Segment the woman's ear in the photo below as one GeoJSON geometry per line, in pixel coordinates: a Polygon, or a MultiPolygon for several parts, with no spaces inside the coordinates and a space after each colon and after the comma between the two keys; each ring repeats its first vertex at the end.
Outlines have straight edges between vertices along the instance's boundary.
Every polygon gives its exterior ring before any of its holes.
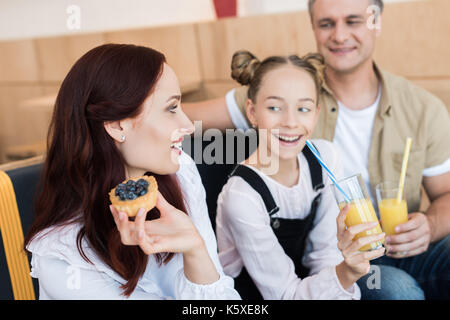
{"type": "Polygon", "coordinates": [[[106,131],[115,141],[120,142],[124,142],[126,138],[126,136],[124,130],[121,125],[120,121],[112,121],[108,122],[104,122],[104,127],[106,131]]]}
{"type": "Polygon", "coordinates": [[[255,114],[255,107],[251,99],[247,99],[246,104],[246,110],[247,118],[249,119],[251,126],[255,128],[257,125],[255,114]]]}

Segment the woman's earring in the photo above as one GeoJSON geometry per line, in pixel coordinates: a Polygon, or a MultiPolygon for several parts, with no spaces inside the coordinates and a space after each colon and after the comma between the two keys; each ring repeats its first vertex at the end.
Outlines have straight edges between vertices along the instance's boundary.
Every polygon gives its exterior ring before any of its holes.
{"type": "Polygon", "coordinates": [[[124,142],[125,140],[125,135],[122,135],[121,138],[121,142],[124,142]]]}

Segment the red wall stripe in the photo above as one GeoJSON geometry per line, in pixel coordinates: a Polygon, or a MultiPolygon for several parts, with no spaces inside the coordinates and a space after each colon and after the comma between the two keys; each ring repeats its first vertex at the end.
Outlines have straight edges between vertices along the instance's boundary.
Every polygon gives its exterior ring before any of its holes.
{"type": "Polygon", "coordinates": [[[237,0],[213,0],[216,13],[216,15],[218,19],[226,17],[235,17],[237,14],[237,0]]]}

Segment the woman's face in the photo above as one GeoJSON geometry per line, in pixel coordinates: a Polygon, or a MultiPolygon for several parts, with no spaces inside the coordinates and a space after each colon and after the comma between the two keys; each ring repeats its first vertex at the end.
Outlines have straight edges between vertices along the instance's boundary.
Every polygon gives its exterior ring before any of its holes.
{"type": "Polygon", "coordinates": [[[259,128],[260,147],[268,146],[268,155],[277,156],[281,159],[286,160],[296,158],[303,148],[307,139],[309,138],[317,121],[320,109],[317,103],[317,93],[314,81],[311,75],[306,71],[291,65],[284,65],[268,72],[264,77],[255,99],[255,104],[249,99],[247,102],[247,114],[251,123],[259,128]]]}
{"type": "Polygon", "coordinates": [[[194,130],[194,126],[181,109],[180,105],[181,95],[177,77],[170,66],[164,64],[163,71],[153,91],[144,101],[140,115],[135,118],[125,119],[115,123],[105,124],[107,131],[109,126],[113,126],[117,130],[121,130],[115,138],[116,144],[124,157],[126,162],[127,178],[139,176],[149,171],[159,174],[171,174],[176,172],[179,167],[178,157],[181,153],[181,143],[184,135],[191,134],[194,130]],[[126,139],[122,142],[122,136],[126,139]]]}

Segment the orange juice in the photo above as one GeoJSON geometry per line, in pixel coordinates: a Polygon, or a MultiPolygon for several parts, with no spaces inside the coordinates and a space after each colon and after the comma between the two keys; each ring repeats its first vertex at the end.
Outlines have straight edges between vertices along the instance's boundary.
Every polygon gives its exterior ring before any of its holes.
{"type": "Polygon", "coordinates": [[[399,203],[396,199],[383,199],[378,204],[379,208],[380,216],[383,229],[386,235],[392,235],[397,233],[394,230],[397,225],[404,223],[408,221],[408,214],[407,205],[405,200],[403,200],[399,203]]]}
{"type": "MultiPolygon", "coordinates": [[[[349,210],[346,217],[345,223],[348,228],[359,224],[373,222],[378,222],[378,219],[370,199],[356,199],[351,201],[349,210]]],[[[382,233],[379,223],[375,228],[361,232],[356,235],[353,240],[363,237],[371,235],[382,233]]],[[[370,244],[365,245],[359,249],[361,251],[368,251],[378,249],[384,243],[384,239],[383,241],[377,241],[370,244]]],[[[338,204],[341,210],[346,204],[345,202],[338,204]]]]}

